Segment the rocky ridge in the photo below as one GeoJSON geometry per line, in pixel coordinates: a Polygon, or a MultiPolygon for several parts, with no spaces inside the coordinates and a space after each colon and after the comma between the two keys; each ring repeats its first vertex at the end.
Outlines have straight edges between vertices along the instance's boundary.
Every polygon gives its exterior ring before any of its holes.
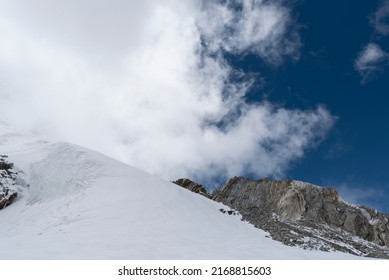
{"type": "Polygon", "coordinates": [[[194,182],[189,179],[181,178],[183,179],[179,179],[174,182],[172,182],[187,189],[193,192],[200,194],[209,198],[211,198],[210,194],[208,193],[203,185],[198,184],[194,182]]]}
{"type": "Polygon", "coordinates": [[[19,179],[19,172],[14,168],[14,164],[9,162],[7,155],[0,155],[0,211],[14,202],[18,196],[19,190],[18,192],[19,185],[18,187],[19,179]]]}
{"type": "MultiPolygon", "coordinates": [[[[306,249],[316,249],[326,251],[336,250],[362,256],[381,258],[389,258],[389,215],[381,213],[374,209],[363,206],[352,205],[342,200],[335,189],[316,186],[308,183],[291,180],[271,180],[267,178],[259,180],[250,180],[243,177],[234,177],[212,193],[194,191],[209,198],[222,203],[239,212],[243,220],[250,222],[255,226],[268,232],[272,238],[290,246],[296,246],[306,249]]],[[[193,182],[188,179],[181,179],[173,182],[183,187],[193,190],[205,189],[204,187],[193,182]]],[[[226,213],[224,209],[220,211],[226,213]]]]}

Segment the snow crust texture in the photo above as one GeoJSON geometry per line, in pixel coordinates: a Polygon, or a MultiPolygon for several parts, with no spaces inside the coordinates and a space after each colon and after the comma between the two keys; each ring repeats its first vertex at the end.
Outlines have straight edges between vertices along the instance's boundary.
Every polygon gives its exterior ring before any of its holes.
{"type": "Polygon", "coordinates": [[[102,166],[88,158],[86,152],[64,143],[60,143],[50,147],[50,153],[46,158],[32,165],[31,169],[29,198],[30,202],[47,199],[58,198],[70,194],[74,194],[81,192],[91,184],[93,180],[99,176],[99,167],[102,166]]]}

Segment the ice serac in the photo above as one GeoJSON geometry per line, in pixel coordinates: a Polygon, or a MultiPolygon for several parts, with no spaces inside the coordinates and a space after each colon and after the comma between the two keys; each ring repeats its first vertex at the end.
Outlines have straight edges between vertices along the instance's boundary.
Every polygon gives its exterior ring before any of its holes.
{"type": "Polygon", "coordinates": [[[334,188],[324,188],[300,181],[288,180],[271,180],[267,178],[259,180],[250,180],[243,177],[234,177],[226,182],[223,186],[215,190],[212,194],[208,194],[213,200],[221,202],[238,211],[242,216],[244,220],[248,221],[256,226],[269,232],[273,239],[280,241],[288,245],[297,246],[308,249],[317,249],[325,251],[337,250],[358,255],[383,258],[389,258],[389,215],[380,213],[376,210],[367,207],[353,205],[343,201],[334,188]]]}

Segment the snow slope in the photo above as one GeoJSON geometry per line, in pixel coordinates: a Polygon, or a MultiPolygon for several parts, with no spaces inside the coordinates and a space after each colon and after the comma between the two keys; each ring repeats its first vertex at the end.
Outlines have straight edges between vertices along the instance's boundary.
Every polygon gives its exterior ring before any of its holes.
{"type": "Polygon", "coordinates": [[[0,153],[9,155],[9,159],[24,171],[29,187],[25,187],[22,197],[12,205],[0,211],[0,259],[353,259],[358,257],[334,252],[308,251],[283,245],[266,237],[266,233],[241,220],[238,216],[231,216],[221,213],[218,209],[228,207],[212,201],[163,180],[93,151],[67,143],[53,143],[40,140],[32,135],[27,136],[3,130],[0,134],[0,153]]]}

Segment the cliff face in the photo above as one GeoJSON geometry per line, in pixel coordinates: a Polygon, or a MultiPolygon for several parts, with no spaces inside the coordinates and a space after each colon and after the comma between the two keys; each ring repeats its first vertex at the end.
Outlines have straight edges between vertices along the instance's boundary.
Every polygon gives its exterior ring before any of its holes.
{"type": "Polygon", "coordinates": [[[211,199],[220,202],[238,211],[242,215],[242,219],[248,221],[257,227],[269,232],[272,238],[280,241],[287,245],[298,246],[309,249],[330,250],[336,250],[361,255],[384,258],[389,258],[389,215],[380,213],[373,209],[361,206],[356,206],[342,201],[335,189],[318,187],[308,183],[290,180],[272,180],[268,179],[256,180],[251,180],[241,177],[234,177],[226,182],[221,188],[217,189],[211,194],[207,194],[211,199]]]}

